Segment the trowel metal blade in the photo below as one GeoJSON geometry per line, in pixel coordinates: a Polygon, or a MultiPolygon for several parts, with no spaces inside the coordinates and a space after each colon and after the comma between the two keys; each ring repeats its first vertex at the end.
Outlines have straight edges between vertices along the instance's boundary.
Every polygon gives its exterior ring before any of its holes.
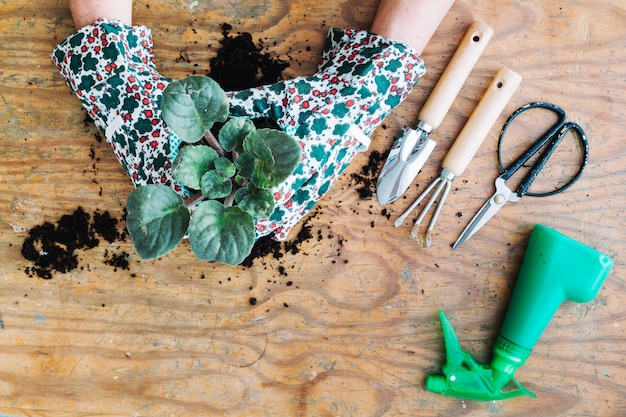
{"type": "Polygon", "coordinates": [[[389,154],[378,179],[377,184],[377,198],[380,204],[387,204],[394,201],[398,198],[406,191],[422,168],[432,152],[436,144],[435,142],[427,138],[428,133],[424,130],[420,129],[415,130],[408,127],[404,127],[395,142],[389,154]]]}

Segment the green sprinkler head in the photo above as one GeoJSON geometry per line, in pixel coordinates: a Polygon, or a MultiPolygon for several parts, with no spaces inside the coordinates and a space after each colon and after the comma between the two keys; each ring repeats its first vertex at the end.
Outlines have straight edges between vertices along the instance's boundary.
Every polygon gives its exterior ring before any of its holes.
{"type": "Polygon", "coordinates": [[[443,312],[439,312],[446,349],[446,363],[442,369],[442,375],[429,375],[426,380],[426,389],[433,392],[464,399],[486,401],[507,399],[523,395],[536,396],[518,383],[514,377],[515,371],[525,363],[537,341],[561,303],[567,300],[582,303],[589,302],[596,296],[613,265],[612,259],[554,230],[542,225],[536,225],[533,229],[516,284],[501,330],[493,349],[492,362],[486,366],[479,363],[467,352],[462,349],[452,325],[443,312]]]}

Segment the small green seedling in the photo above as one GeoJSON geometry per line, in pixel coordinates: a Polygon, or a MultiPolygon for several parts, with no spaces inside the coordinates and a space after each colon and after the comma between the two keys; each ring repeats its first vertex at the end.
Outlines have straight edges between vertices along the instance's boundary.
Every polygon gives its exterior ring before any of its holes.
{"type": "Polygon", "coordinates": [[[268,219],[274,209],[274,199],[270,189],[285,181],[293,172],[301,159],[301,149],[298,143],[286,133],[273,129],[257,129],[249,119],[228,117],[229,106],[226,94],[216,82],[206,76],[192,76],[170,83],[164,92],[162,106],[163,119],[174,133],[187,143],[179,152],[173,163],[172,176],[182,185],[197,193],[185,201],[169,185],[142,185],[130,193],[127,202],[127,229],[138,253],[143,259],[154,259],[170,253],[187,235],[193,252],[198,259],[238,265],[249,255],[255,240],[254,218],[268,219]],[[210,130],[216,123],[224,123],[216,139],[210,130]],[[192,216],[190,207],[195,207],[192,216]],[[204,140],[207,144],[197,144],[204,140]]]}

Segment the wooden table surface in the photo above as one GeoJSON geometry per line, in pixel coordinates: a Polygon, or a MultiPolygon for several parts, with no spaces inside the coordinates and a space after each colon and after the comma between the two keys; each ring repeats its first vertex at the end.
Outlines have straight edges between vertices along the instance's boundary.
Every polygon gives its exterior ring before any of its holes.
{"type": "MultiPolygon", "coordinates": [[[[127,239],[78,252],[79,267],[46,280],[29,276],[30,263],[20,253],[29,229],[82,208],[89,213],[106,211],[121,219],[131,185],[106,143],[95,140],[96,131],[50,61],[50,51],[74,30],[65,1],[2,0],[0,27],[0,251],[0,416],[451,416],[626,416],[626,335],[624,274],[626,187],[626,114],[626,5],[625,1],[457,0],[423,55],[429,70],[409,99],[391,114],[374,135],[371,151],[386,152],[403,125],[414,125],[420,109],[473,19],[483,19],[496,33],[445,119],[432,136],[438,143],[431,159],[405,197],[387,206],[358,195],[354,178],[368,162],[369,154],[360,155],[306,222],[313,235],[292,252],[256,259],[252,267],[226,267],[195,260],[186,244],[157,261],[141,261],[127,239]],[[437,310],[444,309],[457,330],[461,344],[483,363],[491,359],[491,348],[504,315],[532,227],[540,222],[615,258],[615,265],[596,299],[588,304],[563,303],[516,379],[539,396],[492,402],[465,401],[425,392],[425,375],[439,373],[445,356],[437,310]],[[494,188],[497,136],[505,118],[518,107],[537,100],[558,103],[587,133],[590,143],[589,164],[581,180],[564,193],[546,199],[527,197],[506,207],[473,238],[455,251],[450,246],[494,188]],[[394,229],[393,221],[439,172],[440,162],[498,68],[504,64],[520,74],[524,80],[464,174],[456,180],[435,229],[431,248],[409,238],[410,224],[394,229]],[[111,267],[104,262],[107,252],[128,252],[129,269],[111,267]]],[[[220,44],[222,23],[232,23],[234,32],[250,32],[272,57],[289,61],[284,77],[313,74],[329,27],[368,28],[376,11],[377,0],[228,0],[194,1],[153,0],[134,2],[135,22],[153,28],[157,64],[164,75],[176,78],[206,71],[220,44]]]]}

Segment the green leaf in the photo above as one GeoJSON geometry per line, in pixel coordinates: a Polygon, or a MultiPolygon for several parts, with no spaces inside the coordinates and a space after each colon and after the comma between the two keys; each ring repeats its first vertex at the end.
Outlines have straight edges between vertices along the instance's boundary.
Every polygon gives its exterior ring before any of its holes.
{"type": "Polygon", "coordinates": [[[238,207],[231,207],[225,208],[220,202],[209,200],[200,204],[194,213],[189,226],[189,238],[192,250],[198,259],[219,262],[234,266],[240,264],[250,253],[254,243],[255,235],[253,218],[238,207]]]}
{"type": "Polygon", "coordinates": [[[215,150],[205,145],[199,145],[195,146],[186,146],[182,148],[176,157],[173,163],[172,174],[176,180],[185,186],[195,190],[200,190],[200,180],[205,173],[213,167],[214,161],[218,160],[219,156],[215,150]]]}
{"type": "Polygon", "coordinates": [[[230,179],[226,178],[215,171],[208,171],[202,178],[200,182],[201,191],[204,196],[210,199],[226,198],[232,191],[232,183],[230,179]]]}
{"type": "Polygon", "coordinates": [[[252,177],[254,171],[255,165],[255,159],[253,155],[246,153],[241,153],[235,162],[237,169],[239,170],[238,175],[243,178],[248,179],[252,177]]]}
{"type": "Polygon", "coordinates": [[[300,162],[301,158],[301,149],[298,143],[290,136],[282,131],[271,129],[260,129],[249,134],[244,141],[244,151],[252,155],[256,158],[254,171],[251,178],[253,183],[259,188],[266,189],[273,187],[279,184],[289,177],[300,162]]]}
{"type": "Polygon", "coordinates": [[[260,189],[251,184],[247,187],[238,189],[234,195],[235,201],[240,208],[254,217],[261,219],[268,219],[274,211],[275,201],[271,191],[260,189]]]}
{"type": "Polygon", "coordinates": [[[222,122],[227,119],[229,107],[226,94],[216,82],[207,76],[191,76],[170,83],[166,88],[163,94],[162,107],[162,116],[167,125],[185,142],[194,143],[201,139],[205,131],[210,129],[215,122],[222,122]]]}
{"type": "Polygon", "coordinates": [[[255,126],[251,120],[243,118],[232,118],[221,128],[218,136],[220,144],[226,151],[230,152],[234,151],[240,153],[243,151],[243,141],[248,134],[256,130],[255,126]]]}
{"type": "Polygon", "coordinates": [[[189,211],[185,206],[182,198],[169,187],[161,185],[148,185],[139,187],[130,193],[127,199],[127,229],[139,256],[144,259],[155,259],[172,251],[181,241],[185,235],[190,219],[189,211]]]}
{"type": "Polygon", "coordinates": [[[240,187],[246,186],[245,185],[248,181],[247,179],[239,175],[234,176],[234,183],[240,187]]]}
{"type": "Polygon", "coordinates": [[[214,162],[215,171],[216,169],[219,173],[226,178],[229,178],[235,175],[236,171],[236,166],[228,159],[223,157],[218,159],[214,162]]]}

